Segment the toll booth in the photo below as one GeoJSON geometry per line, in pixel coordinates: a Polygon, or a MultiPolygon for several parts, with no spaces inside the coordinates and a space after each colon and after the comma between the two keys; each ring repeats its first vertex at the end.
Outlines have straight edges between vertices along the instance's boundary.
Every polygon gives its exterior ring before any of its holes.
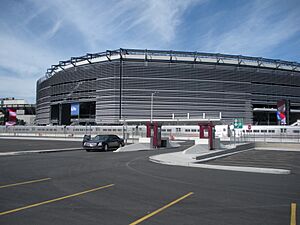
{"type": "Polygon", "coordinates": [[[146,135],[149,138],[151,138],[151,142],[150,143],[153,148],[157,148],[161,147],[161,142],[162,144],[161,137],[161,128],[162,124],[160,124],[157,122],[151,122],[153,123],[147,122],[146,125],[147,128],[146,135]]]}
{"type": "Polygon", "coordinates": [[[219,148],[219,144],[220,144],[219,140],[215,140],[215,125],[222,124],[222,120],[220,116],[220,118],[211,118],[207,119],[205,117],[201,118],[186,118],[188,119],[183,118],[175,119],[177,118],[167,119],[156,119],[156,121],[151,123],[148,119],[120,119],[119,122],[127,125],[129,124],[134,125],[138,124],[142,125],[146,125],[146,137],[151,139],[150,142],[150,147],[155,148],[163,147],[164,141],[161,137],[161,128],[163,124],[174,125],[194,125],[198,124],[200,129],[199,130],[199,135],[200,139],[208,139],[207,141],[205,140],[205,144],[208,144],[208,147],[211,151],[215,148],[219,148]]]}
{"type": "Polygon", "coordinates": [[[207,138],[208,140],[209,150],[213,150],[214,148],[215,131],[215,125],[213,123],[209,122],[210,123],[200,123],[198,124],[200,129],[199,130],[199,135],[200,139],[202,139],[207,138]]]}

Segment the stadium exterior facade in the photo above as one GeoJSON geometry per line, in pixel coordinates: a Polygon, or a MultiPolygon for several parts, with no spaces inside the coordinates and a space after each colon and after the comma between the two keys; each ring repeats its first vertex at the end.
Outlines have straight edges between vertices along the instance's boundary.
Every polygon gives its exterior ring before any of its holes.
{"type": "Polygon", "coordinates": [[[223,120],[229,124],[236,118],[244,118],[244,123],[265,124],[276,124],[276,104],[280,99],[290,100],[290,123],[300,118],[300,63],[241,56],[192,52],[123,49],[117,50],[87,55],[80,57],[73,57],[67,61],[62,61],[48,69],[46,75],[37,81],[36,121],[37,125],[58,124],[70,125],[74,122],[96,124],[118,124],[120,119],[141,119],[150,118],[150,102],[152,94],[154,107],[153,118],[171,118],[172,114],[183,117],[188,114],[192,117],[199,116],[203,114],[217,116],[221,111],[223,120]],[[77,104],[80,108],[78,116],[71,115],[70,108],[73,104],[77,104]]]}

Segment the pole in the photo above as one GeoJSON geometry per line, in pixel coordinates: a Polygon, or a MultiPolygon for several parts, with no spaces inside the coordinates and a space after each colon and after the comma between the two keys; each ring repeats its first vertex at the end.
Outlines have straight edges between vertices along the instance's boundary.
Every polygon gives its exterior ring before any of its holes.
{"type": "Polygon", "coordinates": [[[153,93],[155,92],[151,93],[151,103],[150,116],[150,122],[152,125],[153,117],[153,97],[155,93],[153,93]]]}
{"type": "Polygon", "coordinates": [[[234,146],[236,146],[236,130],[234,128],[233,132],[234,130],[234,146]]]}
{"type": "Polygon", "coordinates": [[[61,125],[62,125],[62,103],[59,103],[58,108],[59,106],[59,119],[58,124],[61,125]]]}
{"type": "Polygon", "coordinates": [[[122,117],[122,81],[123,77],[122,79],[123,75],[123,63],[121,49],[120,50],[120,63],[119,78],[120,79],[119,82],[120,82],[119,87],[119,119],[123,118],[122,117]]]}
{"type": "Polygon", "coordinates": [[[154,95],[160,92],[154,91],[156,92],[152,92],[151,95],[151,101],[150,116],[150,122],[152,125],[153,119],[153,105],[154,95]]]}

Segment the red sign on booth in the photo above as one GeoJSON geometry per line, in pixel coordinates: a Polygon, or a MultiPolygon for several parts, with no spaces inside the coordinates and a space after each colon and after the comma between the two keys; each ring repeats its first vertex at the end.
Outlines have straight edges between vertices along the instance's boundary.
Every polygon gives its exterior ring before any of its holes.
{"type": "Polygon", "coordinates": [[[251,130],[251,124],[248,124],[248,130],[251,130]]]}

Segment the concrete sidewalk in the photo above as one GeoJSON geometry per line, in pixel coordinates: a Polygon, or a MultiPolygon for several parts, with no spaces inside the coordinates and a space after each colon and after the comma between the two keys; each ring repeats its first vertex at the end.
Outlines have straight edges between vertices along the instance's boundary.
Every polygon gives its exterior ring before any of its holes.
{"type": "MultiPolygon", "coordinates": [[[[162,164],[171,165],[181,166],[202,168],[209,169],[226,170],[231,171],[250,172],[255,173],[281,174],[289,174],[292,172],[289,170],[270,168],[248,167],[233,166],[213,165],[203,164],[209,161],[215,159],[228,156],[242,152],[251,150],[256,148],[253,143],[247,144],[242,144],[235,147],[231,146],[229,148],[221,150],[208,150],[202,147],[198,148],[197,154],[186,154],[189,149],[183,151],[171,153],[157,155],[149,157],[149,160],[153,162],[162,164]]],[[[195,149],[195,146],[190,147],[195,149]]]]}

